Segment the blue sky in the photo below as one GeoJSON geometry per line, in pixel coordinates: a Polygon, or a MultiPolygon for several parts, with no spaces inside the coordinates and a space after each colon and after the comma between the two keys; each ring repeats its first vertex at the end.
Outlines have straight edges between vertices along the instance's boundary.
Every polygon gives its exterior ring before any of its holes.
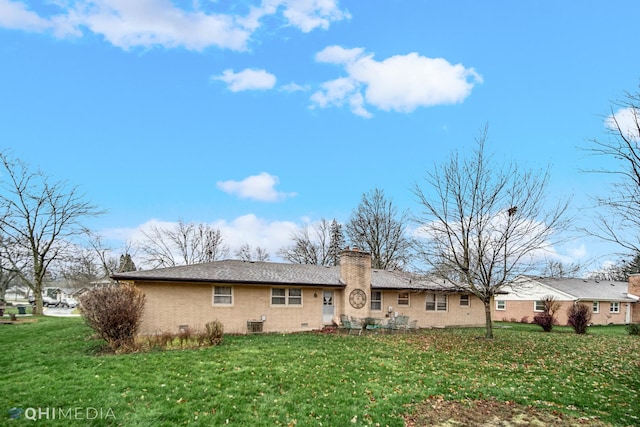
{"type": "MultiPolygon", "coordinates": [[[[0,0],[0,147],[58,179],[79,185],[89,199],[109,212],[89,223],[117,248],[153,222],[196,221],[219,227],[232,249],[244,243],[266,247],[273,256],[295,228],[323,218],[346,221],[364,193],[378,186],[402,209],[418,209],[411,189],[434,165],[447,159],[453,150],[470,150],[485,124],[489,124],[489,150],[526,168],[551,168],[550,198],[573,196],[572,213],[588,225],[589,196],[607,191],[605,177],[579,171],[607,164],[607,159],[590,157],[582,150],[591,138],[604,138],[612,101],[622,99],[625,91],[636,92],[640,78],[636,20],[640,10],[638,1],[384,1],[288,0],[243,1],[61,0],[40,1],[0,0]]],[[[575,238],[554,249],[563,262],[600,263],[615,249],[588,238],[575,238]]]]}

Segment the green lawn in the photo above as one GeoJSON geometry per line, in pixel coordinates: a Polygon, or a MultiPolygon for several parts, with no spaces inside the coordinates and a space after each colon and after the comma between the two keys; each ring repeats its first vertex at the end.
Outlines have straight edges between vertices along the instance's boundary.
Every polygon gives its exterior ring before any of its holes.
{"type": "Polygon", "coordinates": [[[454,400],[492,398],[590,417],[596,416],[614,426],[640,425],[640,337],[627,335],[623,327],[592,328],[587,336],[577,336],[562,327],[549,334],[532,325],[498,324],[493,342],[480,339],[482,329],[427,330],[417,334],[385,336],[353,336],[314,334],[226,336],[222,344],[213,348],[126,355],[104,355],[102,342],[89,338],[91,331],[77,318],[39,318],[33,323],[0,325],[0,364],[2,371],[0,402],[0,425],[34,425],[22,416],[17,420],[9,420],[10,408],[19,408],[34,415],[49,408],[49,418],[40,425],[70,425],[69,408],[80,408],[80,417],[97,415],[91,408],[104,411],[101,419],[75,421],[75,425],[171,426],[175,425],[300,426],[403,425],[402,414],[412,411],[413,405],[435,395],[454,400]],[[60,407],[66,419],[52,420],[53,411],[60,416],[60,407]]]}

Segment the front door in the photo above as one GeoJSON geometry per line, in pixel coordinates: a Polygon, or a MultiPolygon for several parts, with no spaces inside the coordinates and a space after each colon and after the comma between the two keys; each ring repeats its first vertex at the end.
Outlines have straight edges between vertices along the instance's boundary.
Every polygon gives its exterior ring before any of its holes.
{"type": "Polygon", "coordinates": [[[335,313],[334,308],[334,291],[323,291],[323,307],[322,318],[323,324],[332,324],[335,313]]]}

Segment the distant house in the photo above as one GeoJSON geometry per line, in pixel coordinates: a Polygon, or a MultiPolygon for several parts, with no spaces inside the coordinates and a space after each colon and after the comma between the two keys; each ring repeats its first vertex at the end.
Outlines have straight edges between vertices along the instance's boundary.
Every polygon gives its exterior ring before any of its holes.
{"type": "Polygon", "coordinates": [[[640,293],[640,275],[633,275],[629,282],[609,281],[600,281],[591,279],[571,278],[549,278],[530,276],[523,276],[517,279],[516,283],[513,287],[504,289],[507,293],[496,297],[493,315],[493,319],[499,321],[523,321],[532,322],[535,315],[544,311],[544,297],[553,296],[562,304],[556,315],[560,325],[567,325],[567,311],[570,306],[576,303],[586,303],[592,308],[592,324],[628,324],[634,322],[640,322],[640,303],[638,302],[640,293]]]}
{"type": "Polygon", "coordinates": [[[371,317],[383,319],[404,314],[417,322],[417,327],[441,327],[458,325],[479,326],[484,324],[484,311],[482,302],[471,295],[458,292],[449,282],[420,279],[405,273],[372,269],[370,253],[354,250],[342,251],[339,267],[230,260],[160,269],[119,273],[111,277],[119,282],[129,282],[140,288],[146,296],[146,304],[141,327],[141,334],[153,334],[165,331],[177,332],[182,329],[202,329],[207,322],[217,319],[222,322],[227,333],[245,333],[260,330],[266,332],[291,332],[317,330],[337,323],[340,315],[362,318],[371,317]]]}

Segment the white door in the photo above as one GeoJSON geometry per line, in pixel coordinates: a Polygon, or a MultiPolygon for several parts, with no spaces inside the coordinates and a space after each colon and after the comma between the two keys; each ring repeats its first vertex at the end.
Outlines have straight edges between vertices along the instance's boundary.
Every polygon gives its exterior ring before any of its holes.
{"type": "Polygon", "coordinates": [[[334,291],[323,291],[323,307],[322,318],[323,324],[332,324],[335,313],[334,308],[334,291]]]}
{"type": "Polygon", "coordinates": [[[630,324],[631,322],[631,304],[626,302],[625,324],[630,324]]]}

